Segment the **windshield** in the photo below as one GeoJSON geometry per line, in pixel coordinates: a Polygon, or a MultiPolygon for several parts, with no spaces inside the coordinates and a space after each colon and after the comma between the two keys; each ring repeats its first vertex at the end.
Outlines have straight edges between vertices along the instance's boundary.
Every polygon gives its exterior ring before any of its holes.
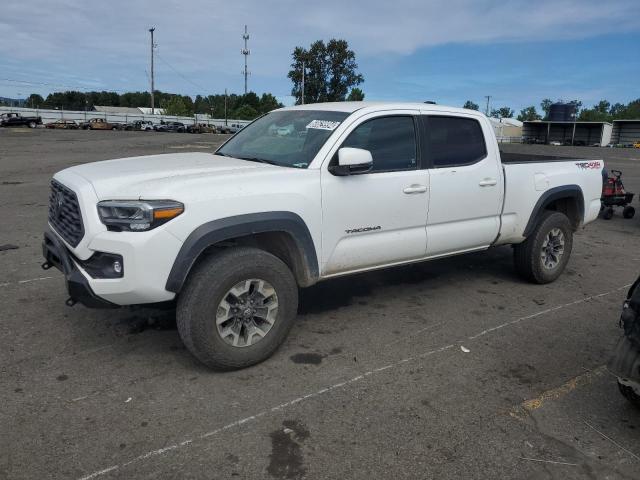
{"type": "Polygon", "coordinates": [[[319,150],[331,134],[349,114],[345,112],[301,110],[287,110],[272,112],[258,119],[240,131],[216,152],[217,154],[254,161],[260,161],[286,167],[307,168],[319,150]]]}

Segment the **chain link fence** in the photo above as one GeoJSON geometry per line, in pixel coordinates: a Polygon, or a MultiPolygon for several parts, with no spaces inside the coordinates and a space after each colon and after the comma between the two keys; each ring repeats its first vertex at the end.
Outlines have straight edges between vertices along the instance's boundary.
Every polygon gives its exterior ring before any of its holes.
{"type": "Polygon", "coordinates": [[[41,117],[44,124],[50,123],[62,119],[73,120],[79,123],[86,122],[94,118],[103,119],[110,123],[125,125],[125,124],[140,121],[149,121],[155,124],[177,121],[186,125],[201,124],[218,127],[229,126],[243,126],[251,122],[247,120],[227,119],[225,124],[225,119],[217,119],[205,114],[197,114],[191,117],[187,117],[166,115],[154,115],[119,113],[109,113],[97,111],[75,111],[59,109],[45,109],[10,107],[0,107],[0,114],[5,113],[18,113],[24,116],[37,116],[41,117]]]}

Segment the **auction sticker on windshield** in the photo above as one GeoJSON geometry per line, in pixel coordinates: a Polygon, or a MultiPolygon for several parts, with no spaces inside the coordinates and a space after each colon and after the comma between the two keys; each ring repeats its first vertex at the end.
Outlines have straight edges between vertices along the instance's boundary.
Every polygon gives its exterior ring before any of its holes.
{"type": "Polygon", "coordinates": [[[329,130],[331,131],[336,129],[341,122],[334,121],[322,120],[312,120],[307,126],[306,124],[306,129],[316,129],[329,130]]]}

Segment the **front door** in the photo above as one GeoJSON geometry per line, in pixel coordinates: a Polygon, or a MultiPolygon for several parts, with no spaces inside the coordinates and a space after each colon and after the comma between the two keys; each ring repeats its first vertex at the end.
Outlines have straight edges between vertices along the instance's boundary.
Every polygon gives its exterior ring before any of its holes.
{"type": "Polygon", "coordinates": [[[428,192],[429,175],[427,170],[419,168],[417,141],[417,119],[415,111],[398,111],[375,114],[365,117],[344,134],[333,152],[331,162],[326,162],[322,169],[323,232],[322,237],[322,275],[329,275],[408,261],[424,257],[426,252],[426,235],[425,231],[429,197],[428,192]],[[345,176],[335,176],[327,170],[328,164],[337,163],[337,150],[341,147],[352,147],[370,150],[373,160],[373,167],[369,172],[345,176]]]}

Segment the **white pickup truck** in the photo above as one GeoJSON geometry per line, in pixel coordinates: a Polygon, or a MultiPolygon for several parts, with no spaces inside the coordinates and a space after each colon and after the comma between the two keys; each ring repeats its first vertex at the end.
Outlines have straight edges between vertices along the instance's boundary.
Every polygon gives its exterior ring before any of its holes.
{"type": "Polygon", "coordinates": [[[49,228],[45,234],[43,268],[58,267],[66,275],[70,306],[78,302],[95,308],[176,301],[178,331],[188,349],[207,366],[226,369],[244,367],[267,359],[284,340],[297,314],[298,289],[333,277],[513,244],[516,270],[535,283],[551,282],[561,274],[569,259],[574,231],[597,217],[600,207],[603,161],[500,154],[490,122],[479,112],[428,104],[349,102],[308,105],[279,109],[257,119],[228,140],[215,154],[201,153],[166,154],[98,162],[71,167],[56,174],[51,183],[49,228]]]}

